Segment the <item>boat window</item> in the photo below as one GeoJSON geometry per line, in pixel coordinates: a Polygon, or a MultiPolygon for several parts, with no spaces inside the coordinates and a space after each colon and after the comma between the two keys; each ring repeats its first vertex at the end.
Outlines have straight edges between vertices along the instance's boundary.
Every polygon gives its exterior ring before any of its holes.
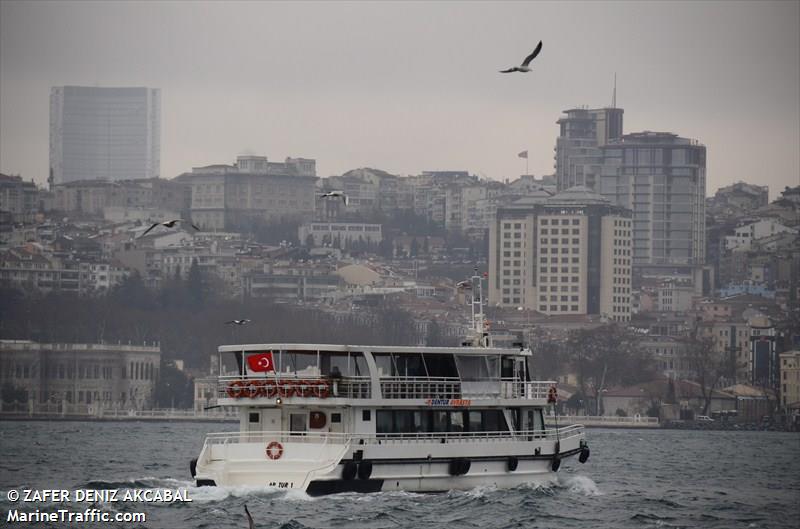
{"type": "Polygon", "coordinates": [[[448,413],[445,411],[432,411],[431,430],[433,432],[446,432],[448,429],[447,418],[448,420],[448,413]]]}
{"type": "Polygon", "coordinates": [[[496,356],[487,356],[486,359],[488,370],[489,378],[495,379],[499,378],[500,374],[500,358],[496,356]]]}
{"type": "Polygon", "coordinates": [[[503,357],[501,367],[501,378],[513,378],[514,374],[514,357],[503,357]]]}
{"type": "Polygon", "coordinates": [[[482,430],[482,415],[480,411],[469,411],[468,414],[468,428],[470,432],[477,432],[482,430]]]}
{"type": "Polygon", "coordinates": [[[299,376],[309,376],[311,377],[319,375],[318,363],[318,355],[316,351],[308,351],[289,350],[285,351],[281,351],[279,367],[281,373],[290,374],[295,374],[299,376]]]}
{"type": "Polygon", "coordinates": [[[290,432],[305,432],[307,429],[307,415],[304,413],[290,413],[290,432]]]}
{"type": "Polygon", "coordinates": [[[541,409],[539,409],[534,411],[534,430],[539,431],[544,431],[545,429],[543,417],[543,413],[541,409]]]}
{"type": "Polygon", "coordinates": [[[413,432],[427,432],[427,420],[426,413],[421,410],[414,410],[413,413],[413,432]]]}
{"type": "Polygon", "coordinates": [[[464,432],[464,411],[461,410],[457,411],[450,411],[450,423],[449,432],[464,432]]]}
{"type": "Polygon", "coordinates": [[[483,420],[484,418],[483,430],[488,432],[507,431],[508,429],[504,416],[501,410],[485,410],[483,420]]]}
{"type": "Polygon", "coordinates": [[[225,376],[243,375],[243,365],[242,358],[243,354],[240,350],[236,352],[226,352],[220,353],[221,364],[220,367],[220,375],[225,376]]]}
{"type": "Polygon", "coordinates": [[[391,353],[376,353],[373,355],[375,360],[379,377],[386,377],[395,376],[396,371],[392,357],[391,353]]]}
{"type": "Polygon", "coordinates": [[[339,374],[346,377],[363,376],[369,376],[369,371],[364,356],[362,352],[336,352],[320,351],[320,367],[322,375],[331,376],[335,376],[339,374]]]}
{"type": "Polygon", "coordinates": [[[467,381],[484,381],[491,378],[486,356],[462,355],[456,355],[456,361],[460,375],[462,380],[467,381]]]}
{"type": "Polygon", "coordinates": [[[487,432],[508,432],[509,430],[502,410],[474,410],[453,409],[449,410],[376,410],[376,434],[400,434],[430,432],[436,433],[487,432]]]}
{"type": "Polygon", "coordinates": [[[414,410],[394,410],[394,432],[399,433],[410,433],[414,432],[414,410]]]}
{"type": "Polygon", "coordinates": [[[380,434],[383,433],[392,433],[393,427],[392,410],[378,410],[376,413],[376,433],[380,434]]]}
{"type": "Polygon", "coordinates": [[[452,354],[434,354],[424,353],[424,361],[427,368],[428,376],[433,377],[444,377],[457,378],[458,374],[453,356],[452,354]]]}
{"type": "Polygon", "coordinates": [[[522,410],[523,421],[521,429],[527,431],[532,430],[536,430],[536,424],[535,426],[534,416],[535,410],[532,408],[526,408],[522,410]]]}
{"type": "Polygon", "coordinates": [[[376,415],[377,419],[376,433],[418,433],[427,431],[426,422],[425,411],[421,410],[379,410],[376,415]]]}
{"type": "Polygon", "coordinates": [[[362,410],[362,421],[371,421],[371,410],[370,410],[366,409],[368,410],[362,410]]]}
{"type": "Polygon", "coordinates": [[[397,374],[394,376],[411,377],[427,377],[428,375],[423,360],[422,354],[412,353],[410,354],[393,354],[395,366],[397,367],[397,374]]]}

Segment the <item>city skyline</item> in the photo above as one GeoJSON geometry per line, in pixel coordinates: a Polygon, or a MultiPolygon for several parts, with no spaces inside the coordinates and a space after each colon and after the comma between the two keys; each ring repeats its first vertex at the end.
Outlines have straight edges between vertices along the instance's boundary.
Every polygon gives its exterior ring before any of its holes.
{"type": "Polygon", "coordinates": [[[513,178],[526,170],[517,152],[529,150],[530,171],[537,176],[554,173],[552,157],[561,111],[579,105],[601,107],[611,103],[614,71],[618,78],[617,104],[626,110],[626,133],[648,130],[670,132],[699,141],[708,147],[708,193],[740,179],[769,185],[772,199],[786,186],[796,185],[800,171],[800,97],[800,8],[795,3],[670,5],[590,4],[358,4],[155,4],[35,3],[3,2],[0,10],[0,171],[46,183],[48,159],[48,94],[54,85],[147,86],[162,89],[162,177],[172,178],[197,166],[235,159],[238,154],[269,153],[272,161],[298,156],[318,159],[320,177],[367,165],[399,174],[418,174],[424,170],[461,169],[494,179],[513,178]],[[507,77],[497,74],[497,68],[525,53],[541,38],[545,46],[530,75],[507,77]]]}

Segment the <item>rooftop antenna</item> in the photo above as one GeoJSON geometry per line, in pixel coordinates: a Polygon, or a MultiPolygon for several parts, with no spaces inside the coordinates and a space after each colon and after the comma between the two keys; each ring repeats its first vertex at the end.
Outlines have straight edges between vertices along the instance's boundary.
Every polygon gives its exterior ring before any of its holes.
{"type": "Polygon", "coordinates": [[[612,100],[612,108],[616,108],[616,84],[617,86],[616,77],[616,71],[614,74],[614,82],[612,100]]]}

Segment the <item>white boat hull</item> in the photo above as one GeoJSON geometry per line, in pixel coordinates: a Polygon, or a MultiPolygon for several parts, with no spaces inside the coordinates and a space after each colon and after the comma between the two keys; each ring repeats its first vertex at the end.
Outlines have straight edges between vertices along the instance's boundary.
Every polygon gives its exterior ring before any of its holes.
{"type": "MultiPolygon", "coordinates": [[[[197,464],[196,478],[198,485],[234,486],[241,485],[299,489],[314,495],[353,491],[362,492],[395,491],[432,492],[488,486],[507,488],[529,483],[546,484],[555,481],[554,463],[557,442],[549,439],[517,440],[510,439],[494,439],[490,442],[468,442],[450,439],[446,443],[439,440],[416,441],[384,440],[363,445],[344,443],[286,441],[281,444],[283,451],[279,459],[270,459],[266,453],[267,442],[241,442],[234,444],[206,445],[197,464]]],[[[576,435],[558,441],[558,459],[580,454],[583,436],[576,435]]]]}

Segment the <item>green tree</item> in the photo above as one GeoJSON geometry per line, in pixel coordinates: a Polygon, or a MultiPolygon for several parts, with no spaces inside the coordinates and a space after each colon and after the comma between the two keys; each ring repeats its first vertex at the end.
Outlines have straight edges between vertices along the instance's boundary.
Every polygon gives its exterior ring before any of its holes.
{"type": "Polygon", "coordinates": [[[655,376],[655,366],[652,359],[641,346],[639,336],[619,324],[613,323],[593,329],[581,329],[570,333],[566,345],[570,353],[571,362],[576,370],[581,393],[593,396],[595,400],[597,413],[604,414],[602,392],[613,385],[629,385],[650,380],[655,376]]]}

